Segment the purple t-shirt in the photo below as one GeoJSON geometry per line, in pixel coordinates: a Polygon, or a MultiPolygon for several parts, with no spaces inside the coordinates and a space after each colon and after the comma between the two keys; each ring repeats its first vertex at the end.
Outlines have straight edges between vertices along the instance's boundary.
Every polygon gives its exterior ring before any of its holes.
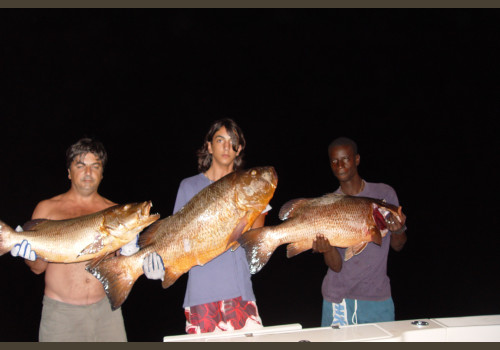
{"type": "MultiPolygon", "coordinates": [[[[329,302],[336,303],[340,303],[344,298],[373,301],[380,301],[388,299],[391,295],[390,281],[387,275],[387,261],[390,244],[390,239],[391,231],[383,238],[381,247],[371,242],[359,255],[353,256],[349,261],[343,261],[343,265],[341,270],[338,274],[329,268],[322,284],[322,294],[324,299],[329,302]]],[[[372,183],[366,182],[364,189],[357,196],[385,199],[388,204],[399,205],[398,199],[395,191],[391,186],[381,183],[372,183]]],[[[337,248],[343,259],[347,248],[337,248]]],[[[339,187],[335,193],[342,193],[339,187]]]]}
{"type": "MultiPolygon", "coordinates": [[[[251,280],[251,276],[244,249],[240,247],[233,251],[229,250],[220,255],[202,266],[195,266],[190,269],[188,279],[186,292],[183,307],[187,307],[234,298],[241,296],[244,301],[255,301],[256,299],[253,292],[251,280]]],[[[174,207],[174,213],[181,209],[193,197],[204,188],[212,183],[203,173],[182,180],[179,187],[176,200],[174,207]]]]}

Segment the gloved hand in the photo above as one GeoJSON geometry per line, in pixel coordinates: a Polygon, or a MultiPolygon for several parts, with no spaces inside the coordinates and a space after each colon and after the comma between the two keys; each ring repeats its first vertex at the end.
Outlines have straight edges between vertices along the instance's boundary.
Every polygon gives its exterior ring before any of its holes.
{"type": "Polygon", "coordinates": [[[122,255],[129,256],[135,254],[139,249],[138,241],[139,235],[137,235],[136,238],[131,241],[120,248],[120,254],[122,255]]]}
{"type": "MultiPolygon", "coordinates": [[[[12,256],[17,257],[19,257],[18,256],[31,261],[35,261],[37,258],[36,252],[35,251],[31,249],[31,245],[27,240],[23,240],[20,244],[16,244],[10,251],[12,256]]],[[[21,230],[19,225],[15,230],[19,232],[22,231],[22,227],[21,230]]]]}
{"type": "Polygon", "coordinates": [[[146,257],[143,262],[143,269],[145,276],[149,279],[161,279],[163,282],[164,278],[165,270],[162,258],[155,251],[146,257]]]}

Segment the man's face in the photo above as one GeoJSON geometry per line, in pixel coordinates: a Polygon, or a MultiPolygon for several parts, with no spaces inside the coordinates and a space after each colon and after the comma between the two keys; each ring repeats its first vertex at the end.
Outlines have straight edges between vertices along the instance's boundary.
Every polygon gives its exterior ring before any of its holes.
{"type": "Polygon", "coordinates": [[[237,152],[233,151],[233,146],[230,135],[228,133],[225,127],[221,127],[214,135],[212,141],[208,143],[208,150],[211,155],[212,153],[212,161],[217,163],[223,166],[227,166],[231,165],[239,154],[241,150],[241,145],[238,146],[237,152]]]}
{"type": "Polygon", "coordinates": [[[99,185],[103,177],[103,168],[101,160],[92,153],[87,153],[75,157],[68,170],[68,177],[72,182],[72,186],[83,193],[89,193],[96,192],[99,185]]]}
{"type": "Polygon", "coordinates": [[[334,174],[340,182],[350,181],[353,177],[357,175],[357,166],[359,165],[360,157],[359,155],[355,155],[353,150],[351,146],[344,145],[342,146],[335,146],[329,150],[330,164],[332,170],[334,174]]]}

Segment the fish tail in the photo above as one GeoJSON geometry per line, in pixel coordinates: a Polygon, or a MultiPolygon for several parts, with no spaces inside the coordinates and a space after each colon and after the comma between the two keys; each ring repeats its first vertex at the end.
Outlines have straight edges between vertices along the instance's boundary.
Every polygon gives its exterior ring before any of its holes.
{"type": "Polygon", "coordinates": [[[13,231],[11,227],[0,220],[0,256],[8,252],[12,249],[10,241],[10,236],[13,231]]]}
{"type": "Polygon", "coordinates": [[[269,232],[269,227],[260,227],[262,228],[253,229],[248,231],[241,236],[238,241],[245,251],[251,274],[258,273],[269,260],[276,248],[269,239],[265,238],[269,232]]]}
{"type": "Polygon", "coordinates": [[[128,260],[137,258],[134,256],[118,256],[102,261],[97,261],[89,263],[86,267],[86,270],[99,280],[102,284],[112,307],[112,310],[116,310],[121,306],[128,296],[134,284],[140,275],[142,275],[142,269],[136,269],[133,271],[129,268],[130,264],[128,260]]]}

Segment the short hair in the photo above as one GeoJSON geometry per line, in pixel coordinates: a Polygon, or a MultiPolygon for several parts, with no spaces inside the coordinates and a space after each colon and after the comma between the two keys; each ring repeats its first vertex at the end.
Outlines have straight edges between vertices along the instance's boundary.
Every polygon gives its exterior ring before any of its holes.
{"type": "Polygon", "coordinates": [[[68,170],[70,168],[73,161],[76,157],[90,153],[94,154],[102,163],[103,169],[107,161],[107,153],[102,143],[94,139],[88,138],[82,138],[68,148],[66,152],[66,165],[68,170]]]}
{"type": "Polygon", "coordinates": [[[236,153],[241,144],[241,150],[239,154],[235,159],[234,164],[234,170],[239,170],[243,165],[243,151],[246,145],[246,142],[242,131],[235,121],[229,118],[223,118],[225,119],[220,119],[212,123],[205,137],[202,147],[197,151],[198,163],[198,170],[203,173],[209,169],[212,163],[212,154],[209,153],[208,148],[208,142],[212,142],[215,133],[223,127],[226,129],[231,139],[233,149],[236,153]]]}
{"type": "Polygon", "coordinates": [[[358,148],[356,142],[351,139],[347,137],[338,137],[332,141],[328,147],[328,151],[330,151],[333,147],[340,146],[349,146],[353,149],[354,155],[358,155],[358,148]]]}

